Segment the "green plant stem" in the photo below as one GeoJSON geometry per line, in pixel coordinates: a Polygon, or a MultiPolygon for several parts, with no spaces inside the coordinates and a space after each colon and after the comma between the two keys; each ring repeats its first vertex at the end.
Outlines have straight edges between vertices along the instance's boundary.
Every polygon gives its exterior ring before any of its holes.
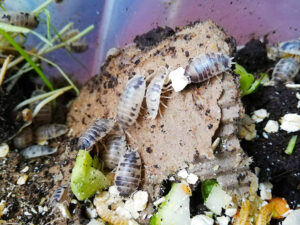
{"type": "Polygon", "coordinates": [[[46,1],[39,6],[37,8],[32,11],[31,10],[31,14],[37,16],[42,12],[44,8],[48,6],[53,0],[48,0],[46,1]]]}
{"type": "Polygon", "coordinates": [[[55,90],[54,89],[51,83],[45,76],[43,73],[30,57],[28,55],[21,47],[18,43],[16,43],[12,37],[6,32],[4,30],[0,29],[0,34],[2,34],[10,43],[25,59],[34,69],[44,82],[47,87],[51,90],[55,90]]]}
{"type": "Polygon", "coordinates": [[[297,135],[294,135],[289,141],[288,145],[285,151],[286,154],[291,155],[293,153],[296,143],[297,139],[297,135]]]}

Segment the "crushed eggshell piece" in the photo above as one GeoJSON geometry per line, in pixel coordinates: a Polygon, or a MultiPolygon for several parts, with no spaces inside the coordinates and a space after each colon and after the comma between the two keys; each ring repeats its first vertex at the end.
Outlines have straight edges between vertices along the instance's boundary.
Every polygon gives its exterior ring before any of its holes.
{"type": "Polygon", "coordinates": [[[254,119],[255,123],[259,123],[263,121],[265,118],[269,117],[270,114],[268,113],[266,109],[261,109],[254,111],[252,117],[251,117],[253,121],[254,119]]]}
{"type": "Polygon", "coordinates": [[[24,173],[28,172],[29,168],[29,166],[27,166],[23,168],[20,172],[24,173]]]}
{"type": "Polygon", "coordinates": [[[280,121],[281,123],[281,124],[280,128],[288,132],[295,132],[300,130],[300,115],[293,113],[295,114],[287,114],[282,117],[280,121]]]}
{"type": "Polygon", "coordinates": [[[123,207],[117,207],[116,212],[119,216],[129,220],[130,218],[131,220],[132,216],[129,210],[123,207]]]}
{"type": "Polygon", "coordinates": [[[137,191],[133,196],[133,206],[136,211],[141,211],[145,209],[146,208],[149,196],[147,192],[145,191],[137,191]]]}
{"type": "Polygon", "coordinates": [[[172,86],[175,92],[178,92],[184,89],[189,83],[189,82],[188,78],[184,75],[185,71],[185,69],[181,67],[180,67],[175,70],[170,72],[169,77],[172,83],[172,86]]]}
{"type": "Polygon", "coordinates": [[[181,178],[186,179],[188,176],[188,172],[184,169],[182,170],[181,170],[176,174],[181,178]]]}
{"type": "Polygon", "coordinates": [[[230,217],[232,217],[237,213],[237,209],[235,208],[226,208],[225,212],[225,216],[226,215],[230,217]]]}
{"type": "Polygon", "coordinates": [[[3,143],[1,144],[0,145],[0,158],[3,158],[7,156],[9,152],[9,148],[8,144],[4,143],[3,143]]]}
{"type": "Polygon", "coordinates": [[[214,224],[214,220],[211,218],[205,215],[198,215],[194,216],[191,220],[191,225],[212,225],[214,224]]]}
{"type": "Polygon", "coordinates": [[[279,126],[278,122],[273,120],[269,120],[266,125],[264,129],[267,133],[274,133],[278,132],[279,128],[279,126]]]}
{"type": "Polygon", "coordinates": [[[71,219],[71,215],[69,210],[67,206],[63,203],[57,203],[56,206],[60,211],[62,216],[65,218],[71,219]]]}
{"type": "Polygon", "coordinates": [[[263,182],[265,183],[260,183],[259,186],[260,192],[260,196],[262,200],[268,200],[272,199],[272,191],[273,185],[269,182],[263,182]]]}
{"type": "Polygon", "coordinates": [[[196,183],[198,180],[198,176],[192,173],[190,174],[189,174],[187,178],[187,182],[190,184],[196,184],[196,183]]]}
{"type": "Polygon", "coordinates": [[[300,93],[298,91],[296,94],[296,97],[299,101],[300,99],[300,93]]]}
{"type": "Polygon", "coordinates": [[[297,108],[300,108],[300,101],[298,101],[297,106],[297,108]]]}
{"type": "Polygon", "coordinates": [[[91,219],[87,225],[105,225],[105,223],[100,219],[91,219]]]}
{"type": "Polygon", "coordinates": [[[230,220],[230,218],[225,216],[220,216],[222,217],[216,217],[217,221],[219,225],[228,225],[230,220]]]}
{"type": "Polygon", "coordinates": [[[26,182],[28,178],[28,175],[23,175],[19,177],[17,181],[17,184],[20,185],[24,185],[26,182]]]}

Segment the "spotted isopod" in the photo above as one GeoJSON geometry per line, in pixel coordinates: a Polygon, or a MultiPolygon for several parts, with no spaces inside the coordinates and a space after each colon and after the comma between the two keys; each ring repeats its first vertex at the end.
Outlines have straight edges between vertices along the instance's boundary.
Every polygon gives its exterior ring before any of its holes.
{"type": "Polygon", "coordinates": [[[100,140],[108,134],[113,128],[115,124],[115,120],[113,119],[96,119],[80,137],[78,141],[78,148],[81,149],[88,149],[93,146],[96,142],[100,140]]]}
{"type": "Polygon", "coordinates": [[[146,100],[147,108],[149,113],[149,117],[152,119],[155,119],[157,115],[159,108],[161,95],[163,86],[164,86],[168,74],[167,71],[163,73],[159,73],[156,75],[154,77],[151,81],[147,88],[146,95],[146,100]]]}
{"type": "Polygon", "coordinates": [[[284,82],[284,83],[288,82],[292,82],[292,81],[299,71],[299,64],[292,58],[282,58],[284,59],[280,59],[278,63],[276,64],[272,74],[272,80],[277,83],[284,82]]]}
{"type": "Polygon", "coordinates": [[[139,155],[138,151],[128,148],[130,149],[126,150],[119,163],[117,169],[115,176],[114,182],[120,194],[120,196],[128,196],[132,193],[138,188],[141,178],[141,167],[142,167],[140,155],[139,155]]]}
{"type": "Polygon", "coordinates": [[[185,74],[184,74],[188,79],[190,84],[191,83],[199,83],[210,79],[215,76],[224,72],[230,69],[233,62],[232,63],[232,58],[222,53],[205,53],[207,54],[202,54],[193,59],[190,60],[185,70],[185,74]]]}
{"type": "Polygon", "coordinates": [[[39,145],[34,145],[29,147],[28,147],[21,151],[21,153],[26,159],[35,158],[39,157],[53,154],[57,152],[57,148],[51,148],[47,146],[39,145]]]}
{"type": "Polygon", "coordinates": [[[15,147],[21,149],[22,149],[28,146],[32,143],[33,139],[33,135],[31,127],[25,127],[15,138],[14,136],[13,142],[15,147]]]}
{"type": "Polygon", "coordinates": [[[72,38],[76,36],[78,33],[79,35],[79,30],[77,29],[72,29],[68,31],[64,34],[62,35],[61,36],[61,40],[63,41],[67,41],[72,38]]]}
{"type": "Polygon", "coordinates": [[[300,55],[300,40],[292,40],[288,41],[279,43],[279,51],[283,53],[294,55],[300,55]]]}
{"type": "Polygon", "coordinates": [[[145,86],[145,81],[143,76],[139,74],[137,74],[127,82],[127,83],[119,100],[118,106],[117,109],[117,119],[120,126],[124,129],[128,128],[129,127],[134,124],[139,114],[142,102],[144,97],[146,85],[145,86]]]}
{"type": "Polygon", "coordinates": [[[0,12],[0,22],[7,23],[13,25],[24,27],[31,29],[33,29],[37,27],[39,23],[36,16],[29,14],[31,13],[23,12],[19,12],[11,11],[9,12],[0,12]]]}
{"type": "Polygon", "coordinates": [[[120,160],[126,150],[126,144],[127,146],[126,137],[124,133],[120,134],[113,134],[110,136],[108,138],[105,144],[106,144],[106,148],[103,154],[103,157],[104,163],[107,168],[112,170],[117,167],[120,160]]]}
{"type": "Polygon", "coordinates": [[[67,191],[67,187],[65,184],[64,186],[58,187],[53,193],[50,200],[50,205],[51,207],[55,207],[56,204],[62,200],[64,195],[65,195],[67,191]]]}
{"type": "Polygon", "coordinates": [[[70,51],[77,53],[81,53],[86,51],[88,49],[88,45],[85,40],[80,40],[76,41],[70,44],[69,49],[70,47],[70,51]]]}
{"type": "Polygon", "coordinates": [[[46,124],[39,127],[35,130],[34,135],[36,139],[38,142],[43,141],[44,141],[58,137],[65,134],[66,133],[68,129],[66,125],[60,124],[46,124]]]}

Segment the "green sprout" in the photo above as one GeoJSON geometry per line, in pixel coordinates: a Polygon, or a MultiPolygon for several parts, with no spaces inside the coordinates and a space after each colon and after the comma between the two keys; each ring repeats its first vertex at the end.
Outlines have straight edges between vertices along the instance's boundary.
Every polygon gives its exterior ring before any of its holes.
{"type": "Polygon", "coordinates": [[[253,74],[247,72],[244,67],[236,63],[234,71],[235,73],[240,75],[240,85],[241,97],[248,95],[255,91],[258,87],[262,80],[265,80],[267,75],[262,73],[261,72],[261,76],[259,79],[255,80],[253,74]]]}
{"type": "Polygon", "coordinates": [[[291,155],[293,153],[296,143],[297,139],[297,135],[294,135],[289,141],[288,145],[285,151],[284,152],[289,155],[291,155]]]}

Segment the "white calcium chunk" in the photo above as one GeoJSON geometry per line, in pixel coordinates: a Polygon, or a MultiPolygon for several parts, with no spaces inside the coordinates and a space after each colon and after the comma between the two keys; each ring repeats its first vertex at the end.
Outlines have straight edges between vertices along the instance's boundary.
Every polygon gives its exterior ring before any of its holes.
{"type": "Polygon", "coordinates": [[[178,92],[184,89],[189,83],[189,82],[188,78],[184,75],[185,71],[185,69],[181,67],[180,67],[175,70],[170,72],[169,77],[172,83],[172,86],[175,92],[178,92]]]}
{"type": "Polygon", "coordinates": [[[281,125],[280,128],[288,132],[295,132],[300,130],[300,115],[293,113],[295,114],[287,114],[282,117],[280,123],[281,121],[281,125]]]}
{"type": "Polygon", "coordinates": [[[133,197],[133,205],[135,210],[137,211],[141,211],[145,209],[147,205],[148,200],[148,196],[149,197],[147,192],[145,191],[139,191],[135,193],[133,197]]]}
{"type": "Polygon", "coordinates": [[[222,217],[218,217],[216,218],[219,225],[228,225],[230,220],[230,218],[225,216],[220,216],[222,217]]]}
{"type": "Polygon", "coordinates": [[[273,185],[269,182],[263,182],[265,183],[260,183],[259,186],[260,192],[260,196],[262,200],[270,200],[272,197],[272,191],[273,185]]]}
{"type": "Polygon", "coordinates": [[[282,223],[282,225],[299,225],[300,217],[300,209],[299,209],[292,211],[285,219],[282,223]]]}
{"type": "Polygon", "coordinates": [[[278,122],[273,120],[269,120],[266,125],[264,129],[266,132],[270,133],[274,133],[278,132],[279,128],[279,126],[278,122]]]}
{"type": "Polygon", "coordinates": [[[235,208],[228,208],[225,210],[225,214],[228,216],[232,217],[237,213],[237,209],[235,208]]]}
{"type": "Polygon", "coordinates": [[[198,180],[198,176],[192,173],[190,174],[189,174],[187,178],[187,182],[190,184],[196,184],[196,183],[198,180]]]}
{"type": "Polygon", "coordinates": [[[2,158],[3,156],[3,158],[7,156],[9,152],[9,148],[8,144],[4,143],[3,143],[1,144],[0,145],[0,158],[2,158]]]}
{"type": "Polygon", "coordinates": [[[188,174],[186,170],[184,169],[182,170],[181,170],[176,174],[181,178],[186,179],[188,176],[188,174]]]}
{"type": "Polygon", "coordinates": [[[212,225],[214,224],[214,220],[211,218],[207,216],[203,215],[196,215],[198,216],[194,216],[191,220],[191,225],[212,225]]]}
{"type": "Polygon", "coordinates": [[[269,117],[269,114],[266,109],[260,109],[255,111],[254,111],[252,116],[251,118],[257,123],[258,123],[262,122],[265,118],[269,117]]]}

